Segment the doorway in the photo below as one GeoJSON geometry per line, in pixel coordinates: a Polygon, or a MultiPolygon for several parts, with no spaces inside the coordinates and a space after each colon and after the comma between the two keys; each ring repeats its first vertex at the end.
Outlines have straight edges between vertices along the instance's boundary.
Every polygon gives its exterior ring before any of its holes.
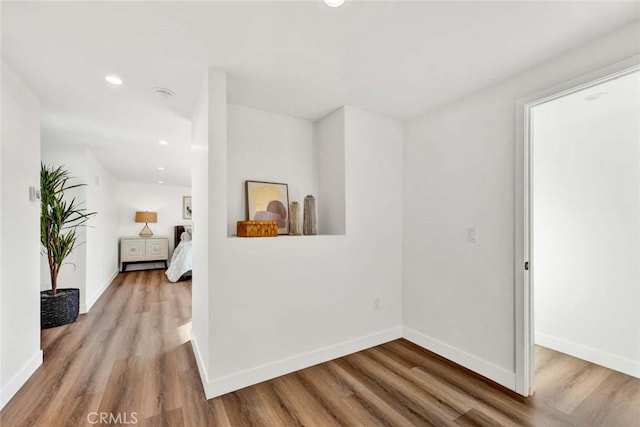
{"type": "Polygon", "coordinates": [[[516,181],[523,185],[516,193],[516,390],[525,396],[532,395],[535,389],[536,342],[561,352],[635,376],[639,376],[640,356],[640,304],[640,157],[638,138],[639,124],[640,58],[636,57],[521,101],[518,128],[523,131],[518,139],[516,181]]]}

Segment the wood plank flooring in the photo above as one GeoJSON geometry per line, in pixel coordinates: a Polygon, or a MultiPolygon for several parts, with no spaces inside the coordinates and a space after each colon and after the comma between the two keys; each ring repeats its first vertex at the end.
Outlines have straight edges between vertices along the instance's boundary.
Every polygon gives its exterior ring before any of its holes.
{"type": "Polygon", "coordinates": [[[44,364],[0,413],[0,425],[5,426],[55,426],[130,425],[134,419],[141,426],[454,426],[640,426],[640,380],[543,348],[537,347],[537,394],[528,400],[405,340],[398,340],[259,384],[207,401],[204,396],[190,342],[190,282],[169,283],[161,270],[121,273],[90,312],[71,325],[43,331],[44,364]],[[95,425],[101,413],[111,414],[112,418],[95,425]]]}

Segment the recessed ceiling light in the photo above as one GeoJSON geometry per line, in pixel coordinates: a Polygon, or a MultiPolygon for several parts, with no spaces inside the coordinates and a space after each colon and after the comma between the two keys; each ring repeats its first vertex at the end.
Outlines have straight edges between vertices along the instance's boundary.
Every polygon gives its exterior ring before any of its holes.
{"type": "Polygon", "coordinates": [[[164,182],[165,181],[160,181],[162,180],[158,181],[158,184],[163,184],[164,182]]]}
{"type": "Polygon", "coordinates": [[[587,96],[584,98],[588,101],[593,101],[598,99],[604,96],[608,95],[608,92],[599,92],[587,96]]]}
{"type": "Polygon", "coordinates": [[[160,171],[166,170],[165,169],[165,168],[161,166],[160,165],[157,169],[160,171]]]}
{"type": "Polygon", "coordinates": [[[164,146],[168,145],[168,141],[164,140],[160,140],[159,143],[159,145],[163,145],[164,146]]]}
{"type": "Polygon", "coordinates": [[[118,86],[123,84],[123,81],[119,76],[115,75],[106,75],[105,78],[105,80],[109,83],[113,85],[118,85],[118,86]]]}
{"type": "Polygon", "coordinates": [[[335,8],[338,7],[342,6],[345,2],[345,0],[324,0],[324,1],[327,6],[335,8]]]}

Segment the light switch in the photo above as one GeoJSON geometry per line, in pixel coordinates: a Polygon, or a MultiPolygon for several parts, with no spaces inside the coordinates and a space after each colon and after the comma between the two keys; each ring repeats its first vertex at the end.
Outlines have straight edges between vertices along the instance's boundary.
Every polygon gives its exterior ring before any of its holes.
{"type": "Polygon", "coordinates": [[[477,243],[477,227],[467,228],[467,242],[470,243],[477,243]]]}
{"type": "Polygon", "coordinates": [[[30,186],[29,189],[29,200],[32,201],[36,201],[40,200],[41,196],[40,189],[34,186],[30,186]]]}

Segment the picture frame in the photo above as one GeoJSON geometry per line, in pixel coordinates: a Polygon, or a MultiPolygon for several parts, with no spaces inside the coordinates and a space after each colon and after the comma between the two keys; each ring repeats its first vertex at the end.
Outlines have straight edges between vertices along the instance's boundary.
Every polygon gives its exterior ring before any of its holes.
{"type": "Polygon", "coordinates": [[[192,197],[190,196],[183,196],[183,210],[182,208],[183,215],[183,219],[187,219],[190,220],[192,219],[192,197]]]}
{"type": "Polygon", "coordinates": [[[246,220],[276,220],[278,223],[278,234],[283,235],[289,234],[289,203],[288,184],[281,183],[247,180],[245,183],[245,196],[246,220]]]}

